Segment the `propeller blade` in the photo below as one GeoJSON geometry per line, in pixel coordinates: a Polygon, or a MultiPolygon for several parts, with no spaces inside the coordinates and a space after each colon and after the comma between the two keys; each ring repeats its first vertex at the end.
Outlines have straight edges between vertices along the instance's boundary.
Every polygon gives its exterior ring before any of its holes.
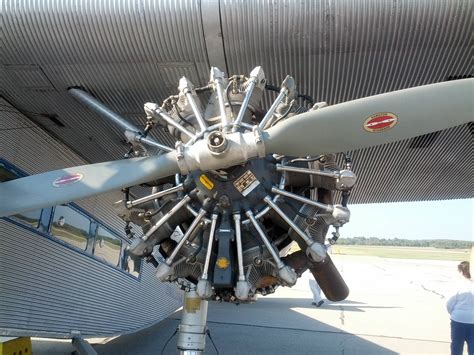
{"type": "Polygon", "coordinates": [[[174,151],[163,155],[143,158],[135,158],[74,167],[53,171],[0,183],[0,217],[56,205],[101,194],[114,190],[135,185],[156,179],[169,176],[179,172],[174,151]]]}
{"type": "Polygon", "coordinates": [[[319,109],[292,117],[266,130],[263,136],[267,153],[275,153],[292,156],[306,156],[340,152],[397,141],[445,129],[473,121],[473,87],[474,79],[459,80],[417,87],[364,98],[319,109]]]}
{"type": "Polygon", "coordinates": [[[310,272],[312,273],[317,283],[318,283],[326,298],[332,301],[341,301],[347,298],[349,294],[349,289],[336,267],[332,261],[332,260],[328,254],[324,261],[320,263],[315,263],[309,267],[310,272]]]}

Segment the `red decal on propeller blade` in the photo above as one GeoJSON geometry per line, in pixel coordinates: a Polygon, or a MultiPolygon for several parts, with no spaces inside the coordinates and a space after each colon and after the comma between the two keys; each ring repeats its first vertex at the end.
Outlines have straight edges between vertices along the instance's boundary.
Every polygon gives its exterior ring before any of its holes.
{"type": "Polygon", "coordinates": [[[392,128],[397,124],[398,118],[395,114],[386,112],[377,113],[368,117],[365,121],[363,125],[364,129],[369,132],[377,132],[392,128]]]}
{"type": "Polygon", "coordinates": [[[52,182],[53,187],[63,187],[71,185],[78,182],[83,179],[83,174],[77,173],[73,173],[75,174],[68,175],[61,177],[58,178],[52,182]]]}

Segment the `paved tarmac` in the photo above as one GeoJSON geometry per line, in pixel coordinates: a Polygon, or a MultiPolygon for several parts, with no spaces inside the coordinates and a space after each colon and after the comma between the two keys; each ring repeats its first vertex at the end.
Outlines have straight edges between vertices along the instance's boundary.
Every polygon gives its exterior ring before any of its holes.
{"type": "MultiPolygon", "coordinates": [[[[449,354],[449,317],[445,309],[446,295],[452,282],[458,277],[456,269],[457,262],[388,259],[373,257],[333,255],[333,259],[351,289],[348,299],[337,303],[327,301],[320,309],[311,305],[311,293],[308,286],[309,273],[305,273],[293,288],[279,288],[275,294],[259,298],[257,303],[238,305],[211,302],[209,306],[208,325],[211,335],[219,354],[426,354],[449,354]]],[[[111,339],[102,340],[102,344],[95,344],[94,348],[100,355],[121,354],[176,354],[176,335],[166,344],[179,324],[180,312],[176,312],[163,322],[140,332],[111,339]]],[[[33,340],[33,351],[36,355],[71,353],[70,344],[33,340]]],[[[208,338],[206,353],[215,355],[216,351],[208,338]]]]}

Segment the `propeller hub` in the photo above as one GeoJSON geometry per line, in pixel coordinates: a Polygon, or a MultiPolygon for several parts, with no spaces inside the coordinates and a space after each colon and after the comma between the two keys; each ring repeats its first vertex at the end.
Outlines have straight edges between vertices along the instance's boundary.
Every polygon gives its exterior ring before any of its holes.
{"type": "Polygon", "coordinates": [[[211,152],[218,154],[222,153],[226,150],[227,146],[227,140],[223,133],[219,131],[214,131],[209,134],[209,135],[207,139],[207,145],[211,152]]]}

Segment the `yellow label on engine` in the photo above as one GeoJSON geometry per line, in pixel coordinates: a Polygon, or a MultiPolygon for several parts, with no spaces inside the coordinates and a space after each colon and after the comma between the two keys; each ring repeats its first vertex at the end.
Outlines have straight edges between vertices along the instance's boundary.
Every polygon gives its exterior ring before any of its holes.
{"type": "Polygon", "coordinates": [[[230,261],[225,257],[220,257],[216,262],[217,267],[221,269],[225,269],[230,265],[230,261]]]}
{"type": "Polygon", "coordinates": [[[202,174],[199,179],[202,184],[209,190],[212,190],[214,186],[214,184],[206,175],[202,174]]]}

